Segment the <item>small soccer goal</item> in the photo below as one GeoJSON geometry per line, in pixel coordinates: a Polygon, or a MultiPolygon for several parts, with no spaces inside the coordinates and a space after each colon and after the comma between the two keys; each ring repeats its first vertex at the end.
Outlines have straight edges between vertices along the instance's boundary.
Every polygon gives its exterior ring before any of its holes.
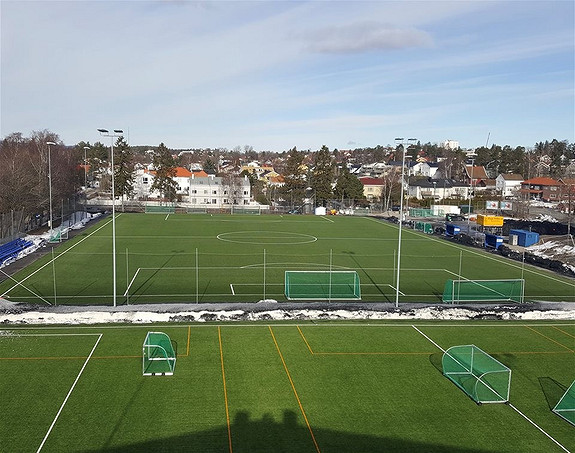
{"type": "Polygon", "coordinates": [[[361,295],[359,276],[356,271],[285,271],[285,295],[288,300],[361,300],[361,295]]]}
{"type": "Polygon", "coordinates": [[[176,363],[176,355],[171,340],[168,335],[162,332],[148,332],[143,343],[143,376],[168,375],[173,375],[176,363]]]}
{"type": "Polygon", "coordinates": [[[446,281],[443,294],[443,302],[448,303],[475,302],[500,302],[509,301],[522,303],[524,299],[524,289],[525,279],[485,280],[452,280],[450,279],[446,281]]]}
{"type": "Polygon", "coordinates": [[[575,381],[574,381],[562,397],[552,411],[564,419],[568,422],[575,426],[575,381]]]}
{"type": "Polygon", "coordinates": [[[458,345],[450,348],[444,352],[442,359],[443,374],[462,390],[477,403],[506,403],[509,399],[509,395],[511,379],[511,370],[475,345],[458,345]]]}

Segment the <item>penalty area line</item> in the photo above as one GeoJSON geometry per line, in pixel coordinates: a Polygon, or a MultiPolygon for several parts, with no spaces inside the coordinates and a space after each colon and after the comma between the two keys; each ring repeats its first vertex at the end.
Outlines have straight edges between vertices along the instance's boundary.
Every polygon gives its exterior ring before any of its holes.
{"type": "Polygon", "coordinates": [[[232,295],[236,296],[235,295],[235,292],[232,284],[230,282],[230,287],[232,295]]]}
{"type": "Polygon", "coordinates": [[[50,426],[39,447],[37,453],[41,451],[46,441],[58,419],[62,411],[70,396],[89,361],[92,356],[102,337],[102,334],[99,334],[98,338],[90,353],[86,359],[83,365],[66,396],[62,404],[50,426]]]}
{"type": "Polygon", "coordinates": [[[512,404],[508,401],[508,405],[525,419],[531,424],[535,427],[548,438],[552,441],[560,448],[564,451],[568,453],[570,453],[570,451],[540,427],[533,421],[512,404]]]}

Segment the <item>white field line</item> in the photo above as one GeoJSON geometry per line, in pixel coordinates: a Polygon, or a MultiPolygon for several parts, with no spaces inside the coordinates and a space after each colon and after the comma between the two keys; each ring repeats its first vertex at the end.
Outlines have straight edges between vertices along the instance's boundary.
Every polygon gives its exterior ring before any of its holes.
{"type": "Polygon", "coordinates": [[[26,290],[35,296],[35,297],[40,299],[49,305],[53,305],[49,301],[44,298],[30,289],[20,282],[0,269],[0,272],[6,276],[11,280],[15,282],[16,282],[16,286],[20,285],[21,286],[26,290]]]}
{"type": "MultiPolygon", "coordinates": [[[[508,400],[507,404],[512,408],[542,433],[567,453],[570,453],[568,449],[567,449],[562,445],[555,439],[524,414],[512,404],[508,400]]],[[[415,326],[413,324],[412,327],[416,330],[444,353],[447,352],[428,336],[415,326]]]]}
{"type": "MultiPolygon", "coordinates": [[[[492,256],[485,253],[481,253],[470,248],[457,245],[458,244],[453,244],[447,241],[443,241],[433,237],[426,236],[421,239],[434,241],[459,250],[465,251],[478,256],[504,264],[508,265],[517,269],[522,269],[522,266],[514,263],[514,261],[492,256]]],[[[575,287],[575,284],[563,281],[545,273],[538,272],[537,269],[527,263],[527,266],[523,267],[523,270],[557,282],[566,285],[575,287]]],[[[380,221],[367,217],[363,217],[365,218],[391,228],[398,228],[394,225],[387,225],[380,221]]],[[[406,232],[415,234],[413,230],[406,229],[406,232]]]]}
{"type": "Polygon", "coordinates": [[[165,218],[165,220],[168,220],[168,218],[170,214],[168,213],[165,218]]]}
{"type": "MultiPolygon", "coordinates": [[[[287,322],[279,324],[275,324],[273,328],[292,327],[321,328],[328,327],[332,328],[367,327],[382,328],[380,327],[401,328],[411,327],[403,323],[386,323],[372,322],[360,324],[349,322],[327,322],[324,324],[304,324],[297,321],[295,322],[287,322]]],[[[39,327],[21,326],[13,326],[6,330],[12,331],[25,330],[38,330],[42,331],[59,330],[92,330],[96,328],[90,325],[76,325],[72,326],[43,326],[39,327]]],[[[456,327],[476,328],[477,327],[497,327],[509,329],[508,324],[498,326],[493,324],[476,324],[470,325],[467,321],[463,321],[459,324],[419,324],[419,327],[433,328],[456,327]]],[[[119,325],[109,324],[96,327],[98,330],[112,329],[146,329],[150,326],[145,324],[133,325],[119,325]]],[[[541,323],[531,324],[528,323],[524,324],[513,324],[514,327],[537,326],[575,326],[573,323],[541,323]]],[[[240,323],[227,325],[226,327],[239,327],[262,328],[262,325],[251,323],[240,323]]],[[[154,323],[154,327],[188,328],[190,325],[175,326],[169,323],[154,323]]],[[[213,328],[213,325],[207,325],[200,323],[193,323],[193,328],[213,328]]],[[[94,333],[92,334],[81,334],[84,335],[99,335],[94,333]]],[[[145,309],[144,305],[141,309],[145,309]]]]}
{"type": "MultiPolygon", "coordinates": [[[[17,334],[18,337],[49,337],[72,336],[96,336],[102,334],[92,333],[57,333],[35,334],[29,334],[25,333],[23,334],[17,334]]],[[[0,332],[11,332],[13,329],[8,329],[6,330],[0,330],[0,332]]],[[[3,338],[14,338],[9,336],[3,337],[0,333],[0,340],[3,338]]]]}
{"type": "MultiPolygon", "coordinates": [[[[47,266],[52,264],[52,262],[59,258],[81,243],[106,226],[113,220],[111,219],[103,225],[95,230],[87,236],[83,238],[58,255],[56,255],[54,259],[49,261],[38,269],[20,281],[20,284],[28,279],[34,275],[47,266]]],[[[14,285],[6,291],[0,295],[0,297],[3,297],[11,291],[18,285],[14,285]]],[[[119,214],[115,217],[118,217],[122,214],[119,214]]]]}
{"type": "Polygon", "coordinates": [[[101,339],[103,334],[99,334],[98,338],[90,353],[71,387],[55,417],[39,447],[37,453],[41,451],[46,441],[58,419],[63,409],[83,372],[101,339]]]}
{"type": "Polygon", "coordinates": [[[321,218],[332,223],[334,223],[334,220],[328,218],[324,216],[321,216],[321,218]]]}
{"type": "Polygon", "coordinates": [[[134,276],[130,282],[124,294],[123,293],[123,297],[126,297],[132,285],[138,274],[141,269],[142,268],[138,268],[134,275],[134,276]]]}
{"type": "Polygon", "coordinates": [[[232,284],[230,282],[230,286],[232,295],[236,296],[235,295],[234,289],[232,284]]]}
{"type": "Polygon", "coordinates": [[[413,328],[423,336],[435,346],[439,349],[444,353],[447,351],[444,349],[438,344],[414,325],[411,325],[412,329],[413,328]]]}
{"type": "Polygon", "coordinates": [[[570,451],[561,444],[546,432],[534,422],[524,414],[512,404],[508,401],[508,405],[524,418],[535,427],[542,433],[552,441],[560,448],[564,451],[568,453],[570,453],[570,451]]]}

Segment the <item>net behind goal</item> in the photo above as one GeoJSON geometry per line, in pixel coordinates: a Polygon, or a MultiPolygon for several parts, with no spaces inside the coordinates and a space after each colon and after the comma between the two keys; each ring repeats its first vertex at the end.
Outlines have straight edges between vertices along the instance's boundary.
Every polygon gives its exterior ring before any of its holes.
{"type": "Polygon", "coordinates": [[[477,403],[504,403],[508,401],[511,378],[511,370],[475,345],[461,345],[449,348],[443,355],[442,360],[443,374],[455,384],[477,403]]]}
{"type": "Polygon", "coordinates": [[[510,301],[522,303],[524,299],[524,279],[490,280],[450,280],[446,281],[443,294],[443,302],[451,303],[468,302],[495,302],[510,301]]]}
{"type": "Polygon", "coordinates": [[[356,271],[285,271],[285,295],[288,300],[326,300],[337,299],[346,300],[353,299],[357,300],[361,299],[360,283],[359,276],[356,271]]]}
{"type": "Polygon", "coordinates": [[[171,341],[168,335],[162,332],[148,332],[143,344],[143,376],[164,375],[173,375],[176,362],[176,355],[171,341]]]}
{"type": "Polygon", "coordinates": [[[552,411],[570,423],[575,426],[575,381],[574,381],[559,401],[552,411]]]}

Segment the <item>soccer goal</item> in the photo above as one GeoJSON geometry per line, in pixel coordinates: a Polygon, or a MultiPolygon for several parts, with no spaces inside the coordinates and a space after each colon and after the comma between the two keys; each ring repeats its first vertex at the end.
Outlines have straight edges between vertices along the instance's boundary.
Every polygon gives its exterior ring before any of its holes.
{"type": "Polygon", "coordinates": [[[168,335],[162,332],[148,332],[143,343],[143,376],[166,375],[173,375],[176,363],[176,355],[171,341],[168,335]]]}
{"type": "Polygon", "coordinates": [[[575,426],[575,381],[574,381],[559,401],[552,411],[570,423],[575,426]]]}
{"type": "Polygon", "coordinates": [[[442,361],[443,374],[462,390],[477,403],[503,403],[508,402],[511,379],[511,370],[475,345],[458,345],[450,348],[443,354],[442,361]]]}
{"type": "Polygon", "coordinates": [[[525,279],[485,280],[452,280],[450,279],[446,281],[443,294],[443,302],[449,303],[472,302],[495,302],[510,301],[522,303],[524,299],[524,289],[525,279]]]}
{"type": "Polygon", "coordinates": [[[333,299],[348,300],[352,299],[357,300],[361,299],[360,282],[358,273],[355,271],[285,271],[285,295],[288,300],[329,300],[333,299]]]}
{"type": "Polygon", "coordinates": [[[176,209],[176,205],[175,203],[171,203],[159,205],[146,203],[145,206],[145,213],[160,214],[166,214],[175,213],[176,209]]]}

